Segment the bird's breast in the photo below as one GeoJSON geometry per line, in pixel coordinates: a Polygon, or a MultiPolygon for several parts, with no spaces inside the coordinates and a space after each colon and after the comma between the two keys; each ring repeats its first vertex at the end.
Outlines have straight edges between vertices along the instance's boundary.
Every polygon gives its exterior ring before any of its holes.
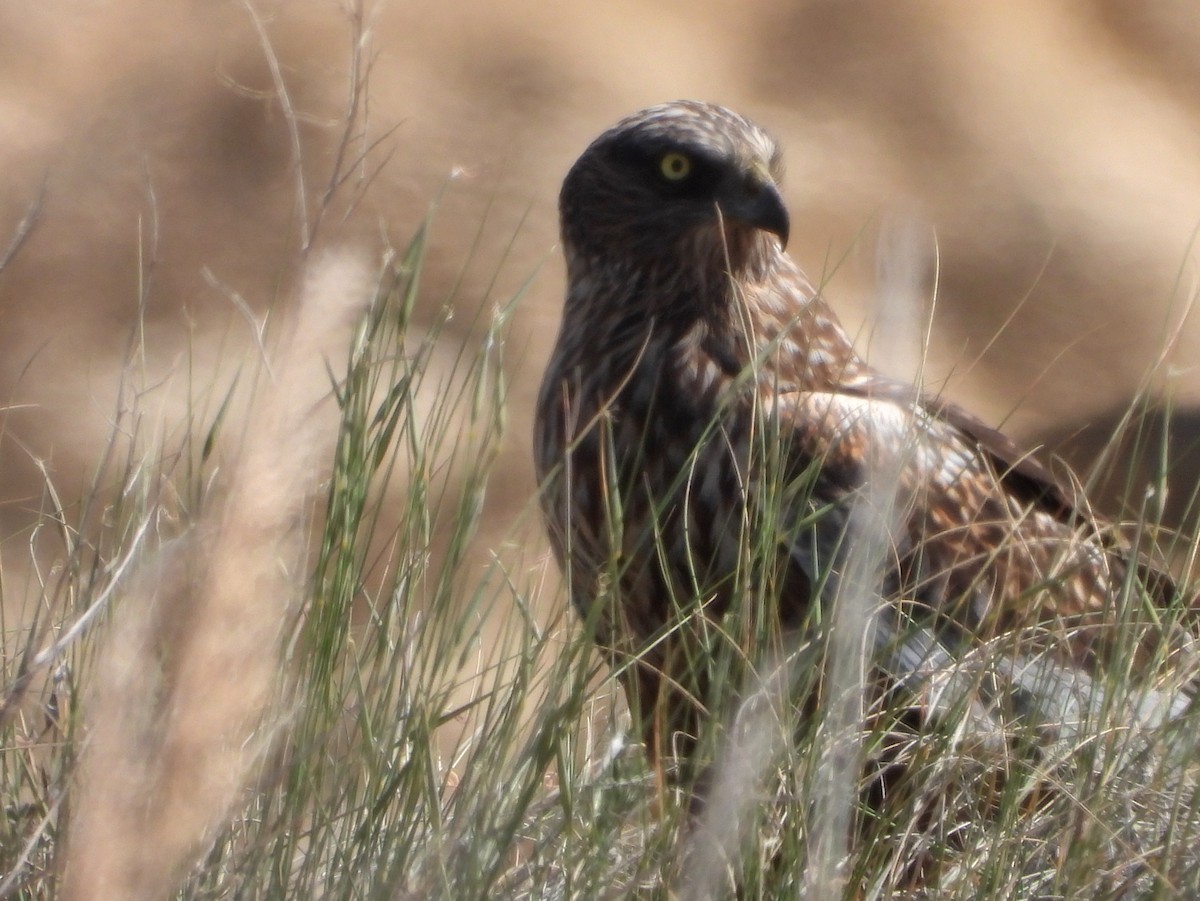
{"type": "MultiPolygon", "coordinates": [[[[606,368],[602,361],[554,376],[544,385],[537,429],[538,476],[543,479],[543,506],[557,554],[568,572],[577,603],[589,603],[609,585],[626,597],[662,596],[689,591],[704,580],[703,574],[664,572],[661,560],[700,561],[715,571],[730,567],[730,525],[741,521],[746,446],[726,425],[727,410],[722,405],[723,374],[719,364],[674,341],[650,341],[629,369],[606,368]]],[[[650,631],[661,625],[652,617],[641,626],[650,631]]]]}

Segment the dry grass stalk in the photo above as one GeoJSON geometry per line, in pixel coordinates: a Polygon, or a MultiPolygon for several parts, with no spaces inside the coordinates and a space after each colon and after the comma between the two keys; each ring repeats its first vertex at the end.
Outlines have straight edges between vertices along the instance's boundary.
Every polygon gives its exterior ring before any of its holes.
{"type": "Polygon", "coordinates": [[[211,505],[210,514],[148,564],[116,616],[88,703],[90,725],[67,861],[65,898],[158,898],[167,895],[225,820],[287,716],[276,704],[281,640],[302,596],[306,514],[336,430],[322,350],[331,334],[343,336],[373,290],[365,267],[348,257],[334,257],[315,265],[292,325],[264,366],[265,377],[248,419],[240,455],[223,504],[211,505]]]}

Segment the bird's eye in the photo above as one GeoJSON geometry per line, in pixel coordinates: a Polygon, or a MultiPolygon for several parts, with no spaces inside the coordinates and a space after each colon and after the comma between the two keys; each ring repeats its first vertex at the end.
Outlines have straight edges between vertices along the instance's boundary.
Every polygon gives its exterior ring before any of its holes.
{"type": "Polygon", "coordinates": [[[678,182],[688,177],[692,169],[692,162],[686,155],[676,152],[668,152],[661,157],[659,167],[662,175],[667,181],[678,182]]]}

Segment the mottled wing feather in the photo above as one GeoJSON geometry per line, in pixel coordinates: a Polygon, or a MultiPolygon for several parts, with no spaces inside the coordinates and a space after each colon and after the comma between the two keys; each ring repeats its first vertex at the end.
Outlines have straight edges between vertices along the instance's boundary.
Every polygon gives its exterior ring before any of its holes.
{"type": "Polygon", "coordinates": [[[1068,514],[1061,494],[1049,481],[1043,491],[1033,469],[1019,470],[942,415],[913,400],[914,393],[897,392],[795,392],[780,396],[777,410],[794,443],[790,451],[800,466],[817,463],[811,504],[838,510],[817,533],[814,546],[796,549],[798,562],[823,557],[829,565],[830,548],[837,546],[857,493],[869,478],[886,478],[895,484],[896,529],[892,537],[895,575],[885,591],[924,606],[947,627],[961,631],[963,638],[986,638],[1007,630],[1051,623],[1065,625],[1075,644],[1068,650],[1073,657],[1086,656],[1091,643],[1085,626],[1102,612],[1114,581],[1113,564],[1088,520],[1068,514]],[[1014,478],[1022,490],[1009,490],[1014,478]]]}
{"type": "Polygon", "coordinates": [[[867,377],[841,386],[841,390],[849,394],[891,401],[903,407],[919,407],[957,432],[977,449],[978,453],[989,458],[995,471],[1000,474],[1003,487],[1026,501],[1037,503],[1063,520],[1075,520],[1079,515],[1075,502],[1070,499],[1076,494],[1069,485],[1065,484],[1033,454],[1021,448],[1004,434],[952,402],[922,394],[914,387],[870,372],[867,377]]]}

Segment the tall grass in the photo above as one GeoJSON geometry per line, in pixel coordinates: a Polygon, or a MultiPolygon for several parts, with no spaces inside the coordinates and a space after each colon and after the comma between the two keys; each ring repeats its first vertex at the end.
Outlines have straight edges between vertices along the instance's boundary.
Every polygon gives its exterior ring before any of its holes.
{"type": "MultiPolygon", "coordinates": [[[[61,577],[43,581],[34,625],[4,623],[0,871],[5,896],[150,897],[616,897],[624,894],[765,897],[796,896],[892,897],[929,878],[929,897],[1184,897],[1197,889],[1196,850],[1200,845],[1194,718],[1180,692],[1195,664],[1138,651],[1147,624],[1139,587],[1131,580],[1114,612],[1115,664],[1093,680],[1027,659],[1018,665],[1004,641],[964,661],[940,661],[919,690],[939,694],[937,721],[917,731],[904,721],[902,702],[876,699],[859,684],[852,710],[803,710],[839,633],[818,610],[800,632],[760,634],[771,599],[769,572],[782,500],[746,524],[745,605],[708,637],[724,706],[714,710],[704,752],[716,765],[708,819],[689,824],[687,789],[668,789],[648,770],[610,677],[561,597],[544,555],[522,553],[535,507],[513,512],[513,541],[483,571],[468,562],[508,404],[502,363],[511,302],[496,308],[480,342],[466,346],[451,371],[432,365],[442,330],[414,325],[425,231],[373,276],[337,263],[317,264],[294,329],[269,355],[241,453],[229,479],[211,481],[205,451],[191,469],[114,442],[104,468],[117,487],[45,514],[61,538],[61,577]],[[350,297],[347,352],[304,391],[291,361],[311,358],[305,322],[329,324],[328,296],[350,297]],[[906,764],[885,808],[862,808],[874,761],[906,764]],[[1019,687],[1064,681],[1059,708],[1013,707],[1022,692],[994,688],[1002,678],[1019,687]],[[164,527],[171,498],[206,497],[190,526],[164,527]],[[839,766],[832,728],[852,729],[854,767],[839,766]],[[834,877],[814,884],[814,866],[834,877]]],[[[196,445],[203,446],[225,406],[193,426],[196,445]]],[[[1161,629],[1189,616],[1183,600],[1159,613],[1161,629]]],[[[675,628],[698,628],[684,598],[675,628]]],[[[1165,531],[1146,521],[1136,533],[1148,541],[1165,531]]]]}

